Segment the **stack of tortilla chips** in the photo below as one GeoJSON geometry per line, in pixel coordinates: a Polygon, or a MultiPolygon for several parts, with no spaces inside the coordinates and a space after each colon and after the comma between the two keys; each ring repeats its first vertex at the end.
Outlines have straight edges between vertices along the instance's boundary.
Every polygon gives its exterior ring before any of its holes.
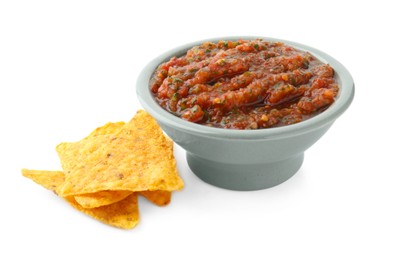
{"type": "Polygon", "coordinates": [[[22,169],[22,174],[62,197],[75,208],[105,223],[121,228],[129,229],[134,227],[139,221],[137,194],[142,195],[155,204],[160,206],[167,205],[171,198],[171,192],[182,189],[183,183],[177,172],[175,159],[173,155],[173,142],[165,136],[157,123],[149,114],[141,109],[130,122],[109,123],[96,129],[87,137],[78,142],[72,143],[62,143],[57,146],[57,151],[61,161],[63,171],[43,171],[22,169]]]}

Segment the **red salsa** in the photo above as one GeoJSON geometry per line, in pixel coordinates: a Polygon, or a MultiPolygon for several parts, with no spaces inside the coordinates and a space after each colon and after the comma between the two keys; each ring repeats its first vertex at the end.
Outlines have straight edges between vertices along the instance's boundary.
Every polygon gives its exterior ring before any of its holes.
{"type": "Polygon", "coordinates": [[[275,127],[298,123],[318,114],[332,104],[339,90],[332,67],[318,60],[308,52],[301,51],[279,42],[271,42],[261,39],[249,40],[206,42],[187,51],[184,56],[172,58],[168,61],[158,66],[150,81],[150,88],[156,100],[161,107],[185,120],[213,127],[236,129],[255,129],[275,127]]]}

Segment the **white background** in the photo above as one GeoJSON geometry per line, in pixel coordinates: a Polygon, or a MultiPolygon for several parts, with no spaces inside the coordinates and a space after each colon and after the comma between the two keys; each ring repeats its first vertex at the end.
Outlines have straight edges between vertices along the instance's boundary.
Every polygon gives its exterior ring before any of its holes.
{"type": "Polygon", "coordinates": [[[53,1],[0,1],[0,8],[0,221],[1,259],[206,259],[378,259],[393,259],[393,197],[392,142],[393,50],[391,8],[383,1],[320,1],[158,1],[53,1]],[[271,189],[251,192],[228,191],[205,184],[192,174],[185,161],[185,152],[179,147],[175,147],[178,168],[186,184],[184,190],[174,194],[172,203],[164,208],[155,207],[143,199],[139,199],[141,221],[135,229],[126,231],[104,225],[76,211],[52,193],[21,176],[20,168],[57,170],[61,168],[54,146],[63,141],[77,141],[105,122],[128,121],[140,107],[135,94],[135,81],[141,69],[152,59],[163,52],[182,44],[206,38],[230,35],[253,35],[275,37],[299,42],[322,50],[339,60],[349,69],[356,83],[356,96],[351,106],[322,139],[306,152],[305,161],[300,171],[286,183],[271,189]]]}

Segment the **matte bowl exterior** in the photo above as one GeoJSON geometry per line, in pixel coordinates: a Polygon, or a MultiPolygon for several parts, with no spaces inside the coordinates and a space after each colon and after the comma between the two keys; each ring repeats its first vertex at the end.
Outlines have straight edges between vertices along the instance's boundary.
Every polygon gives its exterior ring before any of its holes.
{"type": "Polygon", "coordinates": [[[187,161],[192,171],[203,180],[216,186],[236,190],[255,190],[267,188],[280,184],[296,173],[302,164],[305,150],[313,144],[326,132],[336,119],[346,110],[353,100],[354,92],[354,84],[351,76],[344,66],[328,55],[316,49],[297,43],[278,39],[262,37],[242,37],[238,36],[208,39],[184,45],[167,52],[150,62],[142,71],[137,82],[137,95],[142,105],[158,122],[163,129],[173,140],[187,151],[187,161]],[[322,113],[302,122],[287,126],[266,129],[248,130],[223,129],[205,126],[186,121],[168,112],[157,104],[149,88],[149,81],[157,66],[175,56],[182,56],[189,48],[207,41],[216,42],[220,40],[256,39],[261,38],[267,41],[282,42],[295,48],[309,52],[323,62],[330,64],[334,69],[336,79],[341,87],[335,102],[322,113]]]}

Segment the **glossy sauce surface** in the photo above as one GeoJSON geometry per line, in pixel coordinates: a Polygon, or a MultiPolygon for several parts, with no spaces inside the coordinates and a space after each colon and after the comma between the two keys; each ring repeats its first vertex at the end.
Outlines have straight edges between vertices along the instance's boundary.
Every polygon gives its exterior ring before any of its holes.
{"type": "Polygon", "coordinates": [[[187,51],[184,56],[172,58],[168,61],[158,66],[150,81],[150,88],[156,100],[161,107],[185,120],[214,127],[236,129],[256,129],[282,126],[300,122],[318,114],[332,104],[338,92],[339,88],[334,76],[334,71],[329,65],[323,63],[310,54],[279,42],[271,42],[261,39],[249,40],[206,42],[187,51]]]}

